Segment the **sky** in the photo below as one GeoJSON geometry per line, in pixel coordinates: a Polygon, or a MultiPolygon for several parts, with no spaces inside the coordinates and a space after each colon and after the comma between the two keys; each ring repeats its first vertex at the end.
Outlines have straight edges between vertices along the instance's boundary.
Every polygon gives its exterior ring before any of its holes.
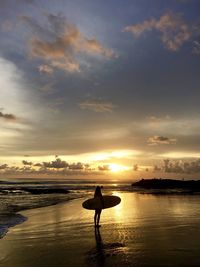
{"type": "Polygon", "coordinates": [[[144,175],[151,176],[157,172],[166,175],[198,177],[200,172],[200,125],[199,118],[200,80],[199,76],[200,64],[200,0],[111,0],[107,1],[101,0],[56,0],[0,0],[0,93],[0,176],[59,176],[98,174],[102,176],[124,172],[124,176],[144,175]]]}

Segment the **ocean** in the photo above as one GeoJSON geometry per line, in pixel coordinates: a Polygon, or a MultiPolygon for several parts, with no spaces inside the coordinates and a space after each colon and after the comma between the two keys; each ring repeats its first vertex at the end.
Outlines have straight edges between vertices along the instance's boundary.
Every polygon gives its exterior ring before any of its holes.
{"type": "Polygon", "coordinates": [[[3,180],[3,178],[0,182],[0,238],[3,238],[8,231],[10,227],[12,227],[27,220],[28,219],[19,213],[19,212],[23,210],[36,208],[48,206],[53,205],[75,199],[83,197],[87,195],[92,197],[96,186],[101,185],[105,193],[110,193],[114,190],[121,191],[128,191],[132,190],[131,183],[125,182],[115,182],[79,180],[45,180],[31,179],[9,180],[3,180]]]}

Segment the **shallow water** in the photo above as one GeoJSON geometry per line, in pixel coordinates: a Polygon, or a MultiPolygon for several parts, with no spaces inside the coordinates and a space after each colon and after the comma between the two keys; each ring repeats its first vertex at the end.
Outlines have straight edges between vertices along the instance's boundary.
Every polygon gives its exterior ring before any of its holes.
{"type": "MultiPolygon", "coordinates": [[[[62,180],[63,181],[55,180],[49,181],[45,180],[29,179],[20,180],[22,179],[18,179],[16,180],[10,180],[4,181],[0,180],[0,239],[4,237],[9,230],[9,228],[14,226],[25,221],[26,217],[15,213],[23,210],[36,208],[54,205],[59,203],[64,202],[81,197],[81,196],[93,194],[95,186],[95,182],[90,182],[82,180],[78,181],[62,180]],[[53,193],[44,193],[47,189],[53,190],[53,193]],[[65,191],[70,190],[69,193],[60,193],[60,189],[65,191]]],[[[111,189],[112,185],[109,183],[107,187],[111,189]]]]}
{"type": "Polygon", "coordinates": [[[73,266],[77,267],[82,266],[151,266],[200,266],[199,250],[200,238],[200,196],[157,196],[134,193],[125,193],[117,191],[112,193],[121,197],[122,201],[121,204],[111,209],[103,210],[101,218],[101,226],[100,231],[95,233],[93,225],[93,212],[82,209],[81,204],[85,199],[76,199],[65,204],[25,211],[21,214],[29,218],[28,221],[13,228],[0,243],[0,266],[3,267],[30,267],[34,266],[41,267],[66,266],[68,267],[73,266]]]}

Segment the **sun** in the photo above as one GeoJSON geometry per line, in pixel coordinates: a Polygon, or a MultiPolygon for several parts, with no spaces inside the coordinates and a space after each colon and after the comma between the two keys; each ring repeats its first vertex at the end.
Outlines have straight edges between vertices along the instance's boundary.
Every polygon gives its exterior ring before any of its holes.
{"type": "Polygon", "coordinates": [[[109,164],[109,167],[110,171],[114,172],[118,172],[127,170],[128,168],[125,166],[118,164],[109,164]]]}

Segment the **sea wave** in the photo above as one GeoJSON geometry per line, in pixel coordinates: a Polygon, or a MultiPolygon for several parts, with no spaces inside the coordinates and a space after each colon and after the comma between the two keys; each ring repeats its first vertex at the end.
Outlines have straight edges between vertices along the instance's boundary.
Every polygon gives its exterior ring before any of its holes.
{"type": "Polygon", "coordinates": [[[10,213],[6,213],[8,214],[0,214],[0,239],[4,237],[8,231],[9,228],[12,227],[13,227],[21,223],[22,223],[28,219],[24,216],[20,214],[10,213]]]}
{"type": "Polygon", "coordinates": [[[29,209],[45,207],[46,206],[54,205],[59,203],[64,202],[77,198],[81,197],[83,193],[76,191],[69,191],[64,188],[47,187],[45,185],[38,187],[32,186],[34,185],[29,185],[23,188],[19,188],[22,185],[16,184],[14,188],[13,185],[9,188],[7,183],[6,185],[1,183],[0,196],[0,238],[3,238],[6,234],[8,232],[9,228],[24,222],[27,218],[17,212],[29,209]]]}
{"type": "Polygon", "coordinates": [[[67,194],[42,194],[38,195],[22,194],[13,194],[1,195],[0,198],[0,239],[3,238],[8,231],[10,227],[16,226],[18,224],[22,223],[27,220],[27,218],[20,214],[18,212],[29,209],[45,207],[46,206],[54,205],[74,199],[79,197],[82,195],[75,193],[71,193],[67,194]]]}

